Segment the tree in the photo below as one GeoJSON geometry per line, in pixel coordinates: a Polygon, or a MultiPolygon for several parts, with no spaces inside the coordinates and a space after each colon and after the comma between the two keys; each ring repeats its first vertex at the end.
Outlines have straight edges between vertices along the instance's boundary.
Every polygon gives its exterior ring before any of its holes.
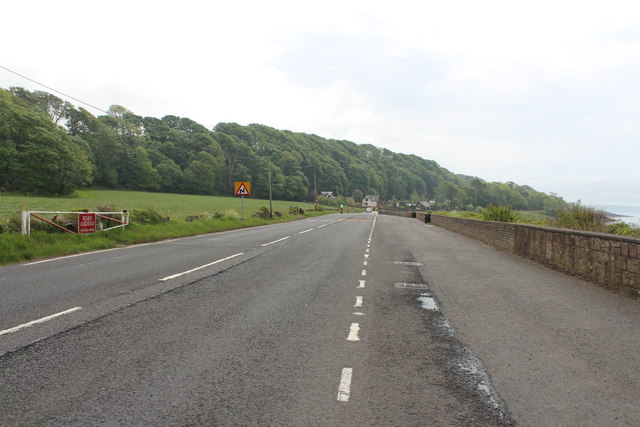
{"type": "Polygon", "coordinates": [[[191,193],[200,194],[208,194],[213,195],[217,194],[216,188],[221,166],[220,162],[212,155],[202,150],[198,155],[197,159],[191,162],[189,166],[184,172],[184,179],[183,188],[191,193]]]}
{"type": "Polygon", "coordinates": [[[7,91],[0,90],[0,157],[0,165],[6,166],[3,176],[3,185],[5,189],[44,194],[67,194],[73,191],[77,186],[87,184],[91,179],[91,166],[87,155],[79,145],[75,145],[68,135],[54,124],[47,115],[38,108],[21,102],[7,91]]]}
{"type": "Polygon", "coordinates": [[[352,197],[356,203],[361,204],[364,198],[364,194],[361,190],[357,189],[355,189],[352,194],[352,197]]]}
{"type": "Polygon", "coordinates": [[[134,163],[135,173],[134,182],[137,188],[141,190],[147,190],[156,191],[160,189],[161,178],[158,172],[153,166],[148,156],[147,151],[143,146],[137,146],[134,151],[134,163]]]}

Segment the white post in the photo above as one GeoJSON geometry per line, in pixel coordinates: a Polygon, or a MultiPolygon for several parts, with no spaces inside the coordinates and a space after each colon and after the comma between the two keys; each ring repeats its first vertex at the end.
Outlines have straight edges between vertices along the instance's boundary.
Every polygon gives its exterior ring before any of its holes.
{"type": "Polygon", "coordinates": [[[24,235],[28,234],[28,230],[31,228],[28,226],[27,222],[29,218],[29,212],[27,211],[23,211],[21,212],[22,216],[22,222],[21,233],[24,235]]]}

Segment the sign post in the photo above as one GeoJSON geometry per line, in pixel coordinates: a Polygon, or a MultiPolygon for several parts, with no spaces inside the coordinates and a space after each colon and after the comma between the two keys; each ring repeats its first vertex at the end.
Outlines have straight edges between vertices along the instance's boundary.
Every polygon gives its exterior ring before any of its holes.
{"type": "Polygon", "coordinates": [[[251,194],[251,182],[235,182],[234,189],[234,195],[237,196],[242,196],[242,207],[241,220],[245,219],[244,218],[244,196],[250,196],[251,194]]]}

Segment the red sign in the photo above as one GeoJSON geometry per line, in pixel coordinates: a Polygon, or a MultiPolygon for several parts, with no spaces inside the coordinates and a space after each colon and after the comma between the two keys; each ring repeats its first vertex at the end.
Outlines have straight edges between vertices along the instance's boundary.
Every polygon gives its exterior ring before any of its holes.
{"type": "Polygon", "coordinates": [[[96,213],[82,213],[78,215],[78,233],[82,234],[87,233],[94,233],[96,230],[96,213]]]}

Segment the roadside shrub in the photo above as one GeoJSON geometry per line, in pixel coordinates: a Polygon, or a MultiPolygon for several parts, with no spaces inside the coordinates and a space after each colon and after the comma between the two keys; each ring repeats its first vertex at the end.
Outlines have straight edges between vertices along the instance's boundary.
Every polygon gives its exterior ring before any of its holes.
{"type": "Polygon", "coordinates": [[[267,207],[263,206],[252,216],[254,217],[264,219],[270,218],[269,217],[269,210],[267,207]]]}
{"type": "Polygon", "coordinates": [[[566,228],[577,230],[600,232],[605,232],[607,227],[607,218],[605,212],[591,207],[580,205],[573,205],[568,209],[562,210],[555,216],[554,221],[559,225],[566,228]]]}
{"type": "Polygon", "coordinates": [[[634,227],[634,226],[624,222],[615,222],[606,226],[606,232],[608,233],[633,237],[640,237],[640,228],[634,227]]]}
{"type": "Polygon", "coordinates": [[[21,217],[14,216],[0,223],[0,233],[21,233],[22,225],[22,221],[21,217]]]}
{"type": "Polygon", "coordinates": [[[228,219],[238,220],[240,219],[240,215],[236,210],[232,209],[229,209],[225,211],[222,214],[224,218],[230,218],[228,219]]]}
{"type": "Polygon", "coordinates": [[[147,225],[151,225],[169,221],[167,217],[162,217],[160,213],[153,209],[134,209],[131,213],[130,217],[130,221],[140,224],[147,225]]]}
{"type": "Polygon", "coordinates": [[[514,212],[511,207],[507,206],[502,206],[488,205],[485,209],[482,214],[483,219],[488,221],[507,222],[517,222],[517,216],[514,212]]]}

